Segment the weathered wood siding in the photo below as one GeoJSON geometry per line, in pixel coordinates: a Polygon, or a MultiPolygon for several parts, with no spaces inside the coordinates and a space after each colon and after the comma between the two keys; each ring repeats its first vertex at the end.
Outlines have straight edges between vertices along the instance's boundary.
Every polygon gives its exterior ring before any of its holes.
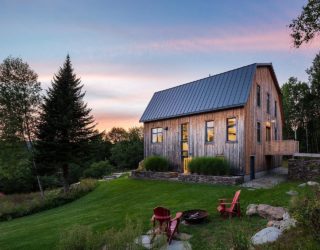
{"type": "Polygon", "coordinates": [[[181,146],[181,124],[188,123],[189,125],[189,157],[225,155],[223,156],[230,161],[232,165],[240,171],[244,169],[245,164],[244,159],[244,108],[235,108],[233,109],[225,110],[221,111],[170,119],[152,122],[146,122],[144,125],[144,151],[145,157],[153,155],[161,155],[167,158],[174,165],[176,169],[182,171],[181,146]],[[227,118],[231,118],[236,116],[237,120],[237,142],[227,142],[226,131],[226,126],[227,118]],[[213,120],[214,122],[215,139],[213,143],[205,143],[205,122],[213,120]],[[168,127],[168,130],[163,130],[163,143],[151,143],[151,129],[158,127],[164,128],[168,127]]]}
{"type": "MultiPolygon", "coordinates": [[[[283,115],[281,103],[281,96],[277,89],[269,67],[258,67],[255,74],[248,101],[245,107],[245,158],[246,174],[250,174],[250,156],[255,156],[255,170],[256,172],[268,169],[267,168],[266,155],[267,151],[266,134],[266,126],[269,122],[271,126],[271,140],[274,140],[275,136],[275,125],[278,127],[278,140],[282,140],[282,115],[283,115]],[[260,85],[261,89],[261,106],[257,107],[257,85],[260,85]],[[257,143],[257,122],[261,122],[261,143],[257,143]],[[270,93],[270,114],[267,113],[267,93],[270,93]],[[275,102],[277,100],[277,117],[274,116],[275,102]],[[275,123],[271,121],[276,121],[275,123]]],[[[281,165],[282,157],[280,156],[269,156],[272,160],[272,167],[276,167],[281,165]]]]}

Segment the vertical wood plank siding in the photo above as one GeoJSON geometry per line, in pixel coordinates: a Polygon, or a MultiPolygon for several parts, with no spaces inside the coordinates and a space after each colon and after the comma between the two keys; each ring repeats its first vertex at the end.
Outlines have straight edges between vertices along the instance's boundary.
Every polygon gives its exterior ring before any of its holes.
{"type": "MultiPolygon", "coordinates": [[[[249,174],[250,170],[250,157],[251,155],[255,156],[255,168],[256,172],[268,169],[267,168],[266,155],[267,151],[266,134],[266,123],[269,122],[271,126],[271,140],[274,140],[275,132],[274,127],[275,123],[270,122],[275,119],[278,130],[278,140],[282,140],[282,116],[283,114],[281,104],[281,96],[276,87],[269,68],[267,67],[257,67],[250,93],[248,101],[245,107],[245,132],[246,136],[245,143],[245,156],[246,174],[249,174]],[[259,108],[257,105],[257,97],[256,93],[257,89],[257,85],[260,85],[261,91],[261,104],[259,108]],[[257,122],[261,122],[261,143],[257,143],[257,122]],[[270,93],[270,113],[267,113],[267,93],[270,93]],[[274,116],[274,102],[277,101],[277,117],[274,116]]],[[[282,161],[282,156],[276,156],[272,156],[272,167],[280,166],[282,161]]]]}
{"type": "Polygon", "coordinates": [[[195,115],[152,122],[146,122],[144,125],[144,133],[145,137],[144,144],[144,151],[145,157],[153,155],[161,155],[167,158],[177,170],[182,171],[181,146],[181,124],[185,123],[189,123],[189,156],[191,157],[224,155],[225,158],[229,160],[232,165],[240,171],[244,170],[244,108],[237,108],[227,110],[195,115]],[[226,131],[226,120],[233,117],[237,118],[237,142],[227,142],[226,131]],[[205,122],[210,120],[214,121],[215,138],[213,143],[205,143],[205,122]],[[169,128],[163,131],[163,143],[151,143],[151,129],[156,127],[169,128]]]}

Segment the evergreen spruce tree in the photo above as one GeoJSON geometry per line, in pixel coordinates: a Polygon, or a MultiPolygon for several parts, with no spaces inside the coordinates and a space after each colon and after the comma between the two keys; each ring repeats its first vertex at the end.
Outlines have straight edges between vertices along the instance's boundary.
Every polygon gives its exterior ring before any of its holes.
{"type": "Polygon", "coordinates": [[[90,114],[91,111],[84,102],[83,98],[85,94],[82,90],[81,80],[74,74],[69,55],[67,55],[65,63],[53,79],[51,88],[47,91],[47,95],[44,99],[43,108],[38,129],[38,141],[36,147],[36,158],[41,167],[42,174],[50,174],[60,172],[62,175],[62,179],[65,193],[69,191],[69,187],[68,179],[69,175],[69,167],[71,163],[78,163],[84,160],[90,149],[91,142],[99,135],[95,129],[94,119],[90,114]]]}

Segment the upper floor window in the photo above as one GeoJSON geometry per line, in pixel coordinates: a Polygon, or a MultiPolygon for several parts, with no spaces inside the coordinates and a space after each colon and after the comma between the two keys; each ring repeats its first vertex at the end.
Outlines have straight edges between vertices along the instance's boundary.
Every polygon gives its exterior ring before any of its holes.
{"type": "Polygon", "coordinates": [[[151,132],[152,134],[152,143],[162,143],[163,141],[163,129],[161,128],[152,128],[151,132]]]}
{"type": "Polygon", "coordinates": [[[208,142],[213,142],[214,140],[215,135],[214,132],[214,121],[206,121],[206,137],[205,141],[208,142]]]}
{"type": "Polygon", "coordinates": [[[261,123],[259,122],[257,122],[257,132],[256,130],[257,134],[257,142],[259,142],[260,144],[261,140],[261,123]]]}
{"type": "Polygon", "coordinates": [[[237,140],[236,127],[236,118],[228,118],[227,121],[227,141],[231,141],[232,142],[237,140]]]}
{"type": "Polygon", "coordinates": [[[275,101],[274,106],[274,116],[277,117],[277,101],[275,101]]]}
{"type": "Polygon", "coordinates": [[[274,131],[274,140],[278,140],[278,130],[277,126],[275,126],[274,131]]]}
{"type": "Polygon", "coordinates": [[[267,106],[267,113],[270,113],[270,95],[271,94],[267,93],[267,104],[266,102],[267,106]]]}
{"type": "Polygon", "coordinates": [[[259,107],[261,106],[261,89],[260,85],[257,85],[257,91],[256,96],[257,94],[256,98],[258,108],[259,107]]]}

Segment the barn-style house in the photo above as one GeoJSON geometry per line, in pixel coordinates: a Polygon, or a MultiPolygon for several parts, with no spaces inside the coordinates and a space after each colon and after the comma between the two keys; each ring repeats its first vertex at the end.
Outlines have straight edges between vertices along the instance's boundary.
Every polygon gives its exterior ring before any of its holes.
{"type": "Polygon", "coordinates": [[[281,92],[273,67],[271,63],[257,63],[239,68],[164,90],[155,93],[139,121],[144,123],[144,156],[158,155],[166,157],[178,172],[183,172],[185,159],[202,156],[214,156],[223,157],[229,161],[238,174],[249,175],[254,178],[256,172],[267,170],[281,165],[283,155],[291,155],[298,151],[298,141],[282,140],[283,114],[281,92]]]}

